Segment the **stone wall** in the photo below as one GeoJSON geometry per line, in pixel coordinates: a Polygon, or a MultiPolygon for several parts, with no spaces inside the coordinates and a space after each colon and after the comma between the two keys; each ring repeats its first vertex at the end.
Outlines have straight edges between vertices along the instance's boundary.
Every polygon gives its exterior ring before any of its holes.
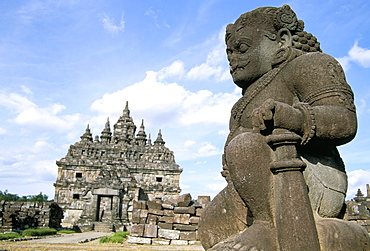
{"type": "Polygon", "coordinates": [[[132,211],[129,216],[131,224],[131,233],[128,239],[129,243],[145,244],[172,245],[184,245],[193,244],[198,240],[198,225],[203,209],[208,203],[210,200],[210,196],[199,196],[197,201],[192,201],[190,194],[186,194],[179,197],[178,201],[159,201],[155,202],[151,201],[134,201],[132,211]]]}
{"type": "Polygon", "coordinates": [[[367,196],[364,195],[360,189],[358,189],[356,196],[350,201],[346,201],[346,213],[344,218],[347,220],[355,222],[360,225],[364,227],[369,233],[370,235],[370,188],[369,184],[366,185],[367,191],[367,196]]]}
{"type": "Polygon", "coordinates": [[[56,203],[50,202],[22,202],[18,201],[14,202],[0,201],[0,233],[4,233],[14,231],[20,231],[29,228],[58,228],[63,217],[62,211],[56,203]]]}

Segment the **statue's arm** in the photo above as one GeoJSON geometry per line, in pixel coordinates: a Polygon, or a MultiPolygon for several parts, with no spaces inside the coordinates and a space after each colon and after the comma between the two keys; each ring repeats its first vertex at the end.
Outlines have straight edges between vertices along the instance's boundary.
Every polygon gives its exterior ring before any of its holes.
{"type": "Polygon", "coordinates": [[[357,122],[355,108],[353,101],[353,94],[345,79],[342,69],[337,61],[331,57],[325,54],[316,54],[303,56],[292,61],[289,67],[285,72],[286,83],[290,84],[291,90],[296,94],[299,101],[292,104],[288,104],[271,99],[265,101],[262,106],[257,109],[253,112],[253,124],[254,130],[266,130],[265,121],[269,120],[273,120],[274,127],[287,129],[302,135],[304,144],[311,140],[318,141],[325,141],[326,144],[337,145],[345,144],[354,138],[357,130],[357,122]]]}

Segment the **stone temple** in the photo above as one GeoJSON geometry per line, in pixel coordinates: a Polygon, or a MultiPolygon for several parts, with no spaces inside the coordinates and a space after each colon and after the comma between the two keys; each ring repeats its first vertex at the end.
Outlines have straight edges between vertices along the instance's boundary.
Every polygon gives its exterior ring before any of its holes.
{"type": "Polygon", "coordinates": [[[136,127],[131,116],[127,102],[126,107],[111,131],[109,118],[100,136],[93,137],[88,125],[80,141],[70,146],[67,155],[55,163],[58,167],[58,175],[55,184],[55,201],[64,211],[63,227],[76,227],[84,231],[95,229],[105,226],[112,230],[117,229],[122,229],[129,224],[128,215],[134,201],[143,200],[149,201],[177,199],[180,192],[179,181],[182,170],[175,162],[174,153],[166,147],[160,129],[156,139],[152,144],[150,134],[147,139],[143,121],[135,137],[136,127]]]}

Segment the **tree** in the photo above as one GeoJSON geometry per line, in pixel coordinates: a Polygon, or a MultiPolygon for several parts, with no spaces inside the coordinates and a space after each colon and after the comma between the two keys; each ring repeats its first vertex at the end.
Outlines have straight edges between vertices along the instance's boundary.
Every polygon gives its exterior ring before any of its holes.
{"type": "Polygon", "coordinates": [[[5,192],[0,191],[0,202],[1,200],[8,201],[17,201],[19,198],[20,197],[16,194],[12,194],[8,193],[8,190],[3,191],[5,192]]]}
{"type": "Polygon", "coordinates": [[[35,195],[29,195],[20,197],[16,194],[14,194],[8,193],[8,190],[5,190],[3,193],[0,189],[0,201],[4,200],[5,201],[23,201],[40,202],[44,202],[48,201],[48,197],[46,194],[42,194],[42,192],[39,193],[41,194],[35,195]]]}

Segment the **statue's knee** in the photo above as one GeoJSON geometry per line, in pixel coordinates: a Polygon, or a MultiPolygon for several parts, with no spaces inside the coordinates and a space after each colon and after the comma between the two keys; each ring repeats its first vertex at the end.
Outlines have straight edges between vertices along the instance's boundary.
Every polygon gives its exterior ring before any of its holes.
{"type": "Polygon", "coordinates": [[[256,133],[247,132],[240,134],[231,140],[226,148],[226,161],[229,168],[236,165],[242,165],[246,168],[246,165],[253,165],[253,163],[265,162],[270,163],[271,149],[267,143],[265,137],[260,134],[256,133]]]}

